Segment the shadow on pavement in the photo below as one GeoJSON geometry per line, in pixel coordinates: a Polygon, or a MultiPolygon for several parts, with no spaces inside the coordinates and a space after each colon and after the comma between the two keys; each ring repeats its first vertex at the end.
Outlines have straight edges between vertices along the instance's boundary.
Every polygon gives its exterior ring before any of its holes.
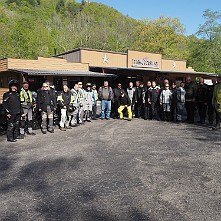
{"type": "Polygon", "coordinates": [[[192,137],[197,140],[205,142],[213,142],[213,145],[220,144],[221,140],[221,130],[216,131],[212,130],[212,127],[207,125],[190,125],[185,129],[182,130],[189,131],[192,133],[192,137]]]}
{"type": "MultiPolygon", "coordinates": [[[[6,211],[0,215],[0,219],[13,221],[22,220],[51,220],[56,221],[71,220],[78,221],[82,220],[89,221],[113,221],[117,220],[121,221],[125,220],[126,221],[150,220],[149,217],[144,214],[136,208],[132,208],[125,216],[125,219],[119,219],[116,214],[120,211],[116,211],[115,215],[111,214],[114,212],[107,209],[102,202],[97,203],[97,198],[99,197],[95,191],[85,184],[85,179],[83,175],[79,178],[82,165],[84,161],[82,157],[76,157],[71,159],[67,159],[61,158],[53,160],[46,160],[36,161],[22,167],[16,175],[6,179],[3,179],[0,185],[0,194],[5,196],[13,194],[13,198],[9,199],[8,204],[5,209],[6,211]]],[[[0,160],[1,164],[0,171],[1,175],[6,176],[12,164],[12,163],[3,157],[0,160]]],[[[91,181],[87,180],[86,183],[91,181]]]]}
{"type": "Polygon", "coordinates": [[[0,173],[2,176],[6,175],[7,170],[9,170],[12,164],[11,160],[4,156],[0,156],[0,173]]]}

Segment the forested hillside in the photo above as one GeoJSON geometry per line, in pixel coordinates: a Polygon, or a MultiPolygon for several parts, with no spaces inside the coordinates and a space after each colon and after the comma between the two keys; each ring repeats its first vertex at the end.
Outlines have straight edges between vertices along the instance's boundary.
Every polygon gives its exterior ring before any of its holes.
{"type": "Polygon", "coordinates": [[[54,54],[54,47],[58,53],[80,47],[85,47],[124,52],[128,49],[140,50],[149,52],[162,53],[164,57],[171,58],[185,59],[188,60],[188,65],[192,66],[198,71],[217,72],[221,72],[221,32],[220,13],[208,10],[201,14],[206,18],[206,23],[201,25],[197,34],[193,36],[185,36],[185,28],[178,19],[161,17],[156,20],[149,20],[146,14],[147,19],[140,21],[134,19],[123,15],[116,10],[105,5],[92,2],[88,4],[85,0],[80,3],[73,0],[0,0],[0,57],[27,58],[36,58],[40,56],[48,57],[54,54]]]}

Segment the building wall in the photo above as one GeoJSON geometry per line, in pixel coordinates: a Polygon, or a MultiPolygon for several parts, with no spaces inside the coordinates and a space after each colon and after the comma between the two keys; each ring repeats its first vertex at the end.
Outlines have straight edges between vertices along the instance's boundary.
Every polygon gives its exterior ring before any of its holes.
{"type": "Polygon", "coordinates": [[[162,70],[178,71],[184,71],[185,73],[186,69],[186,61],[179,60],[167,59],[162,59],[162,70]]]}
{"type": "Polygon", "coordinates": [[[37,70],[54,71],[52,70],[61,71],[78,71],[80,72],[89,71],[89,65],[84,63],[77,63],[69,62],[66,60],[62,58],[47,58],[39,57],[38,60],[16,59],[11,58],[5,59],[1,59],[0,62],[0,88],[7,88],[9,80],[13,79],[17,79],[21,85],[24,80],[30,80],[30,84],[33,89],[35,90],[41,87],[42,83],[47,79],[51,82],[58,82],[60,86],[61,79],[60,81],[61,77],[53,76],[27,76],[27,74],[16,73],[9,70],[11,69],[20,70],[18,69],[25,70],[37,70]]]}
{"type": "Polygon", "coordinates": [[[76,50],[78,51],[75,51],[71,53],[62,55],[61,57],[62,57],[68,61],[69,62],[73,62],[80,63],[81,61],[81,50],[76,50]]]}
{"type": "Polygon", "coordinates": [[[15,73],[7,71],[8,72],[0,72],[0,88],[8,88],[8,82],[13,79],[20,81],[18,82],[21,83],[23,79],[21,74],[17,73],[15,73]]]}
{"type": "Polygon", "coordinates": [[[75,62],[88,63],[92,67],[110,67],[129,68],[147,70],[162,70],[169,71],[194,72],[194,69],[186,67],[186,61],[184,60],[167,59],[163,59],[161,54],[144,52],[129,50],[125,53],[106,51],[91,49],[77,49],[61,56],[69,62],[75,62]]]}
{"type": "Polygon", "coordinates": [[[0,104],[2,103],[3,99],[3,94],[8,91],[8,82],[13,79],[18,80],[19,84],[22,85],[23,79],[22,75],[18,73],[6,72],[0,72],[0,104]]]}
{"type": "Polygon", "coordinates": [[[92,50],[81,49],[81,62],[84,63],[89,63],[90,66],[107,67],[117,67],[126,68],[127,66],[127,55],[122,53],[107,52],[92,50]]]}
{"type": "Polygon", "coordinates": [[[195,72],[195,71],[192,67],[188,67],[187,70],[187,71],[191,72],[195,72]]]}
{"type": "Polygon", "coordinates": [[[127,67],[130,68],[140,68],[148,70],[161,70],[162,68],[161,59],[162,61],[162,55],[160,54],[149,53],[136,51],[128,50],[127,63],[127,67]]]}
{"type": "Polygon", "coordinates": [[[3,71],[7,71],[8,68],[7,59],[0,59],[0,72],[3,71]]]}
{"type": "Polygon", "coordinates": [[[84,63],[75,63],[67,62],[67,60],[59,58],[45,58],[39,57],[38,60],[34,60],[16,59],[8,58],[8,69],[22,69],[41,70],[50,70],[77,71],[88,71],[89,69],[89,65],[84,63]]]}

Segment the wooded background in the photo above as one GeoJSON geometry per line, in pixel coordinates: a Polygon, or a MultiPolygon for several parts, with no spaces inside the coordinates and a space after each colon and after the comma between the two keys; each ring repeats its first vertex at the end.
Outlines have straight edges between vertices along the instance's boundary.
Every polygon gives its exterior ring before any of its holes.
{"type": "Polygon", "coordinates": [[[174,58],[187,60],[188,66],[192,66],[197,71],[221,73],[221,12],[208,9],[201,13],[206,22],[203,24],[199,24],[199,28],[198,32],[190,36],[185,36],[185,28],[181,23],[179,18],[173,19],[169,17],[160,17],[155,20],[148,19],[148,12],[145,20],[137,20],[123,15],[116,10],[105,5],[92,2],[88,4],[85,0],[80,3],[71,0],[0,0],[0,58],[7,57],[33,59],[39,56],[48,57],[54,55],[54,47],[58,53],[80,47],[85,47],[97,49],[110,50],[120,52],[124,52],[128,49],[137,50],[148,52],[161,53],[164,58],[174,58]]]}

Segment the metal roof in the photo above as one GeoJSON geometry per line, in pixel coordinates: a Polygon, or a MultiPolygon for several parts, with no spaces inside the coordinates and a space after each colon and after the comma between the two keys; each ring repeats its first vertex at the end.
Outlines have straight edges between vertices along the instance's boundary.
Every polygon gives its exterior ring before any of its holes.
{"type": "Polygon", "coordinates": [[[123,70],[126,71],[135,71],[146,72],[150,72],[167,73],[182,74],[199,75],[216,76],[218,75],[215,73],[201,72],[197,72],[187,71],[189,70],[185,71],[168,70],[149,69],[137,68],[127,68],[111,67],[105,67],[89,66],[92,68],[96,68],[112,70],[119,71],[123,70]]]}
{"type": "Polygon", "coordinates": [[[109,53],[118,54],[127,55],[127,53],[121,52],[116,52],[108,50],[95,49],[89,48],[85,48],[79,47],[81,48],[77,48],[64,52],[51,56],[52,57],[57,57],[63,55],[69,54],[74,52],[82,50],[93,51],[101,52],[105,53],[109,53]]]}
{"type": "Polygon", "coordinates": [[[118,77],[114,74],[111,74],[95,72],[87,71],[84,72],[80,71],[73,71],[55,70],[39,70],[21,69],[10,69],[9,71],[17,72],[26,74],[31,75],[36,75],[40,76],[44,75],[59,76],[70,76],[87,77],[118,77]]]}

